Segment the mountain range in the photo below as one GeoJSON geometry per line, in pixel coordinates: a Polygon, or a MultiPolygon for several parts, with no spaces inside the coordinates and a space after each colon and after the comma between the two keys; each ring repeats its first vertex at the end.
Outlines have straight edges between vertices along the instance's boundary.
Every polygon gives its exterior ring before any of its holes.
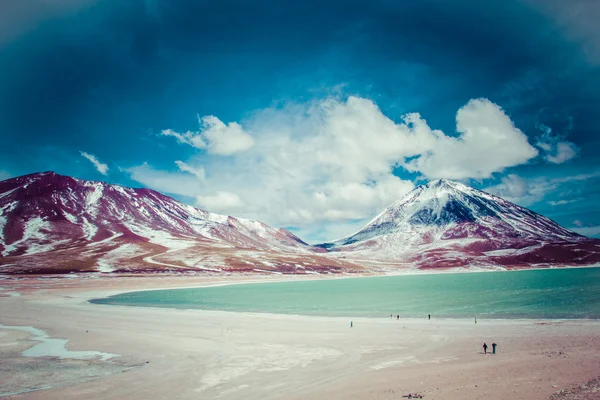
{"type": "Polygon", "coordinates": [[[95,272],[127,274],[178,273],[270,273],[317,274],[347,272],[395,272],[400,270],[521,268],[590,265],[600,262],[600,240],[583,237],[530,210],[457,182],[437,180],[418,187],[391,205],[354,235],[312,247],[285,229],[277,229],[257,221],[216,214],[195,208],[150,189],[135,189],[98,182],[86,181],[45,171],[0,182],[0,274],[49,274],[95,272]]]}

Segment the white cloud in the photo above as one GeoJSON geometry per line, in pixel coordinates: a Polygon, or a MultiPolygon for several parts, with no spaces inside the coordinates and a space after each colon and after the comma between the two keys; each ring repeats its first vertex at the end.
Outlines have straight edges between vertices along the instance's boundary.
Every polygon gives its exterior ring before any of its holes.
{"type": "Polygon", "coordinates": [[[569,204],[580,201],[582,199],[571,199],[567,200],[565,199],[561,199],[563,200],[553,201],[548,201],[548,205],[549,204],[553,206],[556,206],[569,204]]]}
{"type": "Polygon", "coordinates": [[[222,213],[231,213],[231,211],[238,210],[243,206],[243,202],[237,194],[229,192],[219,191],[213,195],[203,196],[201,195],[196,197],[196,204],[200,207],[211,212],[222,213]]]}
{"type": "Polygon", "coordinates": [[[557,164],[561,164],[575,157],[578,153],[578,147],[573,143],[564,141],[566,142],[558,142],[556,145],[556,150],[554,154],[550,154],[545,157],[549,162],[557,164]]]}
{"type": "Polygon", "coordinates": [[[182,161],[178,160],[174,162],[178,167],[180,171],[185,172],[187,172],[195,176],[198,180],[202,181],[204,180],[206,175],[205,170],[202,166],[199,166],[195,167],[188,164],[182,161]]]}
{"type": "Polygon", "coordinates": [[[569,228],[572,230],[582,235],[590,237],[600,237],[600,226],[590,226],[586,227],[577,227],[569,228]]]}
{"type": "Polygon", "coordinates": [[[226,125],[215,117],[202,118],[203,128],[198,132],[178,133],[167,129],[163,134],[198,148],[206,148],[209,155],[199,154],[185,163],[178,161],[179,173],[158,172],[147,165],[129,168],[132,178],[159,190],[194,197],[199,205],[209,210],[262,220],[274,226],[293,226],[304,237],[321,240],[330,239],[352,233],[365,221],[414,188],[413,183],[394,176],[393,170],[402,166],[431,178],[441,177],[465,179],[486,177],[496,171],[525,162],[538,153],[499,107],[485,99],[471,101],[457,113],[457,125],[462,134],[456,138],[429,127],[419,114],[408,114],[398,123],[384,115],[375,103],[365,98],[350,97],[345,101],[333,98],[257,111],[240,124],[232,123],[226,125]],[[203,182],[190,184],[189,165],[204,166],[203,182]],[[242,146],[237,139],[233,146],[228,139],[243,136],[252,131],[251,141],[242,146]],[[214,157],[209,154],[230,154],[230,157],[214,157]],[[335,237],[323,238],[328,233],[335,237]],[[341,229],[332,229],[334,223],[341,229]]]}
{"type": "Polygon", "coordinates": [[[501,179],[501,183],[497,185],[486,188],[485,190],[507,200],[523,206],[528,206],[541,200],[549,193],[559,187],[558,182],[542,177],[538,178],[526,179],[514,174],[509,174],[501,179]]]}
{"type": "Polygon", "coordinates": [[[102,174],[103,175],[107,175],[107,173],[109,169],[108,165],[100,162],[95,156],[85,152],[81,151],[80,152],[80,153],[83,157],[87,159],[94,165],[98,172],[102,174]]]}
{"type": "Polygon", "coordinates": [[[226,125],[221,120],[214,116],[205,116],[201,118],[198,117],[201,129],[196,132],[188,131],[184,133],[179,133],[169,129],[162,130],[162,135],[175,137],[181,143],[187,144],[199,149],[206,149],[208,153],[212,154],[225,156],[240,152],[246,151],[254,145],[254,139],[237,123],[233,122],[226,125]]]}
{"type": "Polygon", "coordinates": [[[206,149],[206,142],[203,140],[200,132],[196,132],[188,131],[184,133],[179,133],[170,129],[161,130],[161,134],[165,136],[171,136],[176,138],[179,143],[186,144],[190,145],[199,149],[206,149]]]}
{"type": "MultiPolygon", "coordinates": [[[[456,118],[457,124],[457,131],[462,134],[457,137],[446,136],[441,131],[435,131],[428,134],[436,136],[432,146],[418,158],[409,162],[407,168],[413,171],[417,171],[429,178],[446,178],[457,179],[490,177],[492,173],[502,171],[508,167],[522,164],[535,157],[538,153],[536,149],[529,144],[527,138],[513,123],[500,107],[486,99],[476,99],[470,101],[458,111],[456,118]]],[[[420,120],[417,125],[417,129],[430,130],[425,121],[420,120]]]]}
{"type": "Polygon", "coordinates": [[[143,184],[145,186],[159,191],[164,193],[173,194],[177,194],[193,198],[197,196],[200,190],[200,184],[196,178],[188,174],[166,172],[154,169],[146,163],[142,165],[120,169],[124,172],[128,173],[132,179],[143,184]]]}
{"type": "Polygon", "coordinates": [[[562,164],[577,156],[579,152],[579,148],[574,143],[567,141],[560,135],[553,134],[551,128],[545,125],[539,124],[538,129],[542,130],[542,134],[538,139],[536,146],[543,150],[544,154],[544,159],[553,164],[562,164]]]}
{"type": "Polygon", "coordinates": [[[202,133],[208,143],[208,149],[209,153],[221,155],[229,155],[247,150],[254,145],[254,141],[252,137],[242,129],[240,124],[233,122],[226,125],[216,117],[212,116],[205,116],[199,120],[202,127],[202,133]]]}
{"type": "MultiPolygon", "coordinates": [[[[525,178],[519,176],[515,174],[509,174],[501,179],[501,183],[489,187],[484,190],[510,201],[523,206],[528,206],[540,201],[553,192],[555,197],[565,196],[567,195],[563,185],[571,183],[584,181],[590,179],[600,177],[600,170],[586,174],[572,175],[554,178],[543,177],[525,178]]],[[[552,200],[547,203],[551,205],[564,205],[582,200],[579,198],[571,198],[563,199],[559,198],[558,200],[552,200]]]]}

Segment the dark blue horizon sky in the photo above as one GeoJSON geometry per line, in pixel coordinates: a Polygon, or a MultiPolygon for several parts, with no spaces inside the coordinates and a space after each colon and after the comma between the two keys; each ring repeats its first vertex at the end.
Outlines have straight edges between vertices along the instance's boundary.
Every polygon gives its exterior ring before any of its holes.
{"type": "Polygon", "coordinates": [[[153,188],[210,211],[252,218],[290,229],[308,241],[318,242],[349,234],[417,184],[441,177],[459,180],[524,205],[586,235],[600,236],[600,140],[597,121],[600,109],[600,29],[595,26],[600,8],[590,1],[526,0],[482,1],[307,1],[296,4],[255,1],[129,0],[58,1],[24,0],[0,4],[0,179],[45,170],[87,179],[153,188]]]}

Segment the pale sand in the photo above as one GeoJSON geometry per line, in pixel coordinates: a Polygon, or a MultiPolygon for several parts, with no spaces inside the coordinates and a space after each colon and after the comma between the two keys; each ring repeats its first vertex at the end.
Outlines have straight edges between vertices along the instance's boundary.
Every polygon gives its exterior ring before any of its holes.
{"type": "MultiPolygon", "coordinates": [[[[269,277],[205,278],[153,278],[10,280],[0,281],[1,288],[22,295],[0,298],[0,324],[11,326],[32,326],[46,331],[51,337],[68,339],[67,349],[119,354],[118,367],[138,365],[130,370],[83,381],[96,373],[80,373],[79,383],[58,381],[64,377],[56,376],[56,382],[63,386],[19,395],[14,398],[41,399],[390,399],[400,399],[409,392],[420,392],[428,399],[547,399],[560,389],[582,384],[600,375],[600,321],[478,320],[477,326],[470,320],[432,319],[428,320],[354,319],[353,329],[348,318],[333,318],[93,305],[86,299],[142,288],[173,287],[273,279],[269,277]],[[483,355],[481,346],[484,341],[499,343],[497,355],[483,355]]],[[[4,373],[0,380],[0,387],[23,357],[6,357],[0,353],[0,363],[4,373]]],[[[13,348],[23,349],[21,332],[10,338],[13,348]]],[[[79,360],[81,370],[105,363],[99,360],[89,365],[79,360]]],[[[42,359],[47,364],[57,360],[42,359]]]]}

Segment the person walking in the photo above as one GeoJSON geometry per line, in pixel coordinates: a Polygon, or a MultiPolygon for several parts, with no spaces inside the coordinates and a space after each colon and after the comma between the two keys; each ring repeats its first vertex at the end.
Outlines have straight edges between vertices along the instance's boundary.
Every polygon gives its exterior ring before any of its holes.
{"type": "Polygon", "coordinates": [[[487,349],[488,347],[486,343],[484,343],[483,346],[484,354],[487,354],[487,349]]]}
{"type": "Polygon", "coordinates": [[[496,354],[496,348],[497,344],[496,343],[492,343],[492,350],[493,348],[492,353],[495,354],[496,354]]]}
{"type": "Polygon", "coordinates": [[[431,316],[429,313],[428,315],[428,320],[432,319],[431,318],[431,316]]]}
{"type": "Polygon", "coordinates": [[[351,329],[353,327],[353,323],[351,320],[350,325],[351,329]]]}

